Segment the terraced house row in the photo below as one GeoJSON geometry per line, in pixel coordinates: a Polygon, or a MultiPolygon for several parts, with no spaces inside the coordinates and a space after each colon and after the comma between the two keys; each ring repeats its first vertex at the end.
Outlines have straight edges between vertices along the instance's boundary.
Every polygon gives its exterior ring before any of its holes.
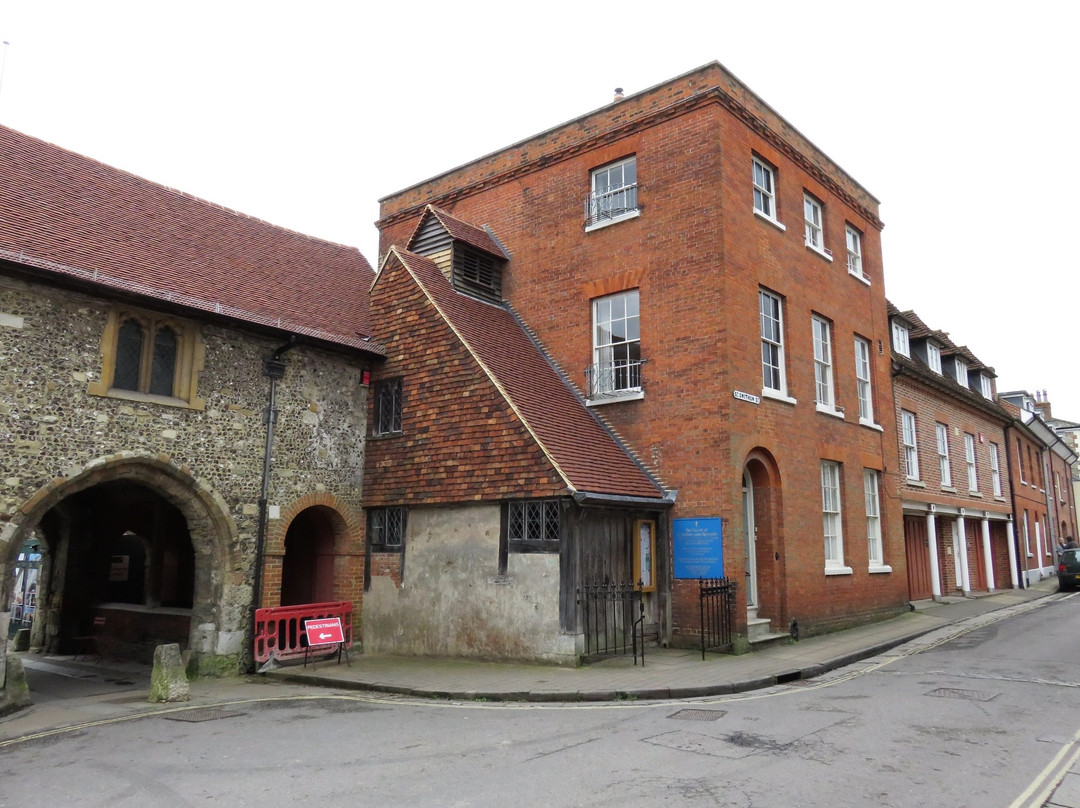
{"type": "Polygon", "coordinates": [[[701,581],[729,583],[731,647],[740,651],[798,630],[804,635],[893,616],[915,599],[1020,585],[1053,569],[1053,546],[1076,525],[1070,478],[1075,455],[1021,396],[1015,406],[996,394],[994,370],[886,299],[877,199],[720,65],[712,63],[381,199],[378,269],[355,250],[293,233],[144,180],[8,129],[0,129],[0,388],[3,560],[8,570],[40,554],[32,601],[6,576],[0,609],[28,626],[32,648],[72,654],[94,626],[131,655],[170,641],[190,650],[203,674],[231,674],[252,665],[256,609],[324,603],[346,610],[363,651],[577,662],[628,639],[694,647],[702,640],[701,581]]]}

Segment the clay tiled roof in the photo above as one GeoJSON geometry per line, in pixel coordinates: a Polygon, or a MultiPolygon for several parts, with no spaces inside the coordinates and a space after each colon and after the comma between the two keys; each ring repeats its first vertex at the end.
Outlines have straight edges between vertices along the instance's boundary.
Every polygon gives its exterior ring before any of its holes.
{"type": "Polygon", "coordinates": [[[47,273],[345,345],[380,352],[379,348],[362,338],[371,334],[367,294],[374,272],[359,250],[306,236],[224,208],[111,167],[5,127],[0,127],[0,258],[47,273]]]}
{"type": "Polygon", "coordinates": [[[519,322],[508,309],[458,293],[432,260],[423,256],[393,248],[392,252],[398,258],[515,410],[551,461],[560,471],[570,488],[577,492],[662,500],[664,492],[574,393],[519,322]]]}
{"type": "MultiPolygon", "coordinates": [[[[500,258],[509,259],[509,257],[501,246],[488,231],[463,221],[444,211],[429,204],[426,210],[436,217],[453,239],[469,244],[483,251],[500,258]]],[[[423,226],[425,216],[420,218],[417,229],[423,226]]]]}

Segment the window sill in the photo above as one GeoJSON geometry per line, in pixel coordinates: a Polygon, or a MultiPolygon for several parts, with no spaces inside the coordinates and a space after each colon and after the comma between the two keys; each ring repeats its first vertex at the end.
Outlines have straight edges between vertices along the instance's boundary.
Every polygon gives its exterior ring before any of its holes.
{"type": "Polygon", "coordinates": [[[846,566],[838,566],[834,567],[826,567],[824,571],[826,576],[832,576],[853,575],[853,569],[846,566]]]}
{"type": "Polygon", "coordinates": [[[848,275],[868,286],[872,285],[870,277],[864,274],[857,273],[849,271],[848,275]]]}
{"type": "Polygon", "coordinates": [[[983,498],[983,494],[981,492],[969,490],[968,494],[972,497],[979,498],[983,498]]]}
{"type": "Polygon", "coordinates": [[[776,219],[765,214],[755,208],[753,212],[760,219],[770,224],[783,232],[786,231],[786,226],[776,219]]]}
{"type": "Polygon", "coordinates": [[[200,410],[205,410],[205,402],[201,399],[195,399],[190,402],[183,399],[171,396],[165,396],[115,388],[102,389],[96,384],[91,384],[88,390],[89,394],[115,399],[180,408],[200,410]]]}
{"type": "Polygon", "coordinates": [[[867,571],[871,574],[885,574],[893,572],[892,567],[888,565],[871,565],[867,571]]]}
{"type": "Polygon", "coordinates": [[[586,233],[602,229],[617,223],[639,217],[640,215],[640,210],[635,210],[620,215],[602,220],[586,226],[585,231],[586,233]]]}
{"type": "Polygon", "coordinates": [[[994,500],[998,502],[1007,502],[1007,500],[1004,496],[996,495],[995,494],[994,499],[994,500]]]}
{"type": "Polygon", "coordinates": [[[859,420],[859,424],[864,427],[877,431],[882,432],[884,431],[882,426],[873,421],[868,420],[861,418],[859,420]]]}
{"type": "Polygon", "coordinates": [[[906,480],[906,484],[910,486],[921,488],[926,488],[926,483],[918,479],[908,478],[906,480]]]}
{"type": "Polygon", "coordinates": [[[403,436],[403,431],[394,431],[396,432],[378,433],[374,433],[369,436],[370,439],[375,440],[389,439],[403,436]]]}
{"type": "Polygon", "coordinates": [[[941,487],[941,491],[954,494],[958,493],[958,491],[955,487],[943,485],[941,487]]]}
{"type": "Polygon", "coordinates": [[[820,257],[830,262],[834,261],[832,254],[824,249],[821,249],[809,243],[805,243],[806,248],[820,257]]]}
{"type": "Polygon", "coordinates": [[[631,401],[644,400],[644,390],[635,390],[637,391],[613,392],[602,397],[586,399],[586,407],[592,407],[631,401]]]}
{"type": "Polygon", "coordinates": [[[763,388],[761,394],[762,398],[766,398],[788,404],[793,405],[798,404],[796,399],[788,396],[780,391],[767,388],[763,388]]]}
{"type": "Polygon", "coordinates": [[[823,414],[838,418],[842,420],[846,417],[843,412],[830,405],[818,403],[816,403],[815,408],[817,412],[823,414]]]}

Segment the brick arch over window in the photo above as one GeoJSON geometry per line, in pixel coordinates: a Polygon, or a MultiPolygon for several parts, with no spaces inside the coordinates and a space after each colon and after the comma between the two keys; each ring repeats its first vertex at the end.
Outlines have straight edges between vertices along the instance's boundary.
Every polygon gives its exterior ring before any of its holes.
{"type": "MultiPolygon", "coordinates": [[[[245,591],[250,591],[250,563],[239,551],[238,532],[223,498],[206,482],[167,455],[127,451],[94,459],[68,478],[55,478],[25,501],[0,533],[0,541],[6,542],[3,560],[9,569],[24,541],[53,509],[61,509],[66,499],[82,491],[110,482],[135,483],[151,490],[180,511],[186,521],[195,559],[193,605],[188,646],[199,654],[200,666],[207,659],[206,670],[226,672],[226,666],[209,660],[215,656],[235,659],[238,673],[247,644],[235,641],[249,629],[245,609],[226,608],[226,604],[243,604],[245,591]]],[[[4,591],[0,593],[0,602],[6,602],[9,593],[4,591]]],[[[10,587],[10,577],[6,576],[1,586],[10,587]]]]}
{"type": "Polygon", "coordinates": [[[281,605],[282,575],[286,549],[285,544],[290,526],[299,515],[310,509],[318,509],[329,522],[334,536],[333,556],[334,600],[353,601],[354,609],[359,610],[362,598],[365,556],[363,520],[351,506],[332,493],[316,492],[301,497],[282,510],[281,517],[268,526],[262,591],[263,607],[275,607],[281,605]]]}

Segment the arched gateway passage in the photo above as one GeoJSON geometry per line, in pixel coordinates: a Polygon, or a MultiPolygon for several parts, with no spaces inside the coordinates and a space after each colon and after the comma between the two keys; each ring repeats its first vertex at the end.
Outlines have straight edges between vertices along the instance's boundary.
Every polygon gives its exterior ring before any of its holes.
{"type": "Polygon", "coordinates": [[[743,548],[748,632],[752,632],[755,623],[764,626],[783,626],[786,618],[786,592],[784,584],[786,562],[783,553],[782,496],[778,467],[771,453],[762,448],[756,448],[748,454],[743,468],[741,513],[743,518],[743,548]]]}
{"type": "MultiPolygon", "coordinates": [[[[5,563],[10,570],[28,535],[36,537],[42,556],[37,584],[35,617],[31,631],[31,647],[53,654],[77,654],[85,651],[88,636],[101,635],[100,648],[117,657],[150,661],[155,645],[172,641],[199,654],[200,661],[225,657],[235,664],[212,662],[211,669],[236,672],[244,651],[245,609],[223,609],[243,583],[235,548],[235,528],[219,495],[165,457],[141,458],[127,455],[100,460],[70,479],[55,481],[31,499],[19,522],[8,526],[5,563]]],[[[12,576],[6,576],[0,602],[9,601],[12,576]]]]}

